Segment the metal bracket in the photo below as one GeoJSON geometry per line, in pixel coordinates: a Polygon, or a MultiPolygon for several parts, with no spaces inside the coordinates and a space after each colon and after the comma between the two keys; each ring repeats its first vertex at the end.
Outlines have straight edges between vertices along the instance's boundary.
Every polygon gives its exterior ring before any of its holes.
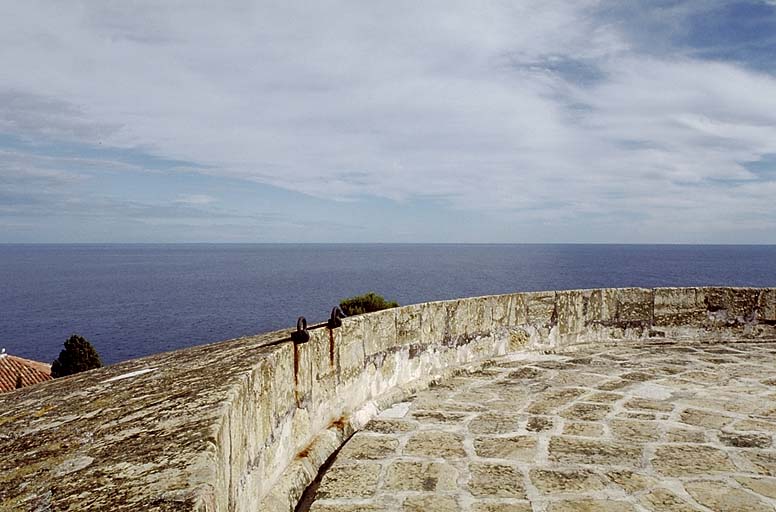
{"type": "Polygon", "coordinates": [[[291,337],[292,341],[296,344],[300,344],[307,343],[310,339],[310,335],[307,329],[307,322],[304,316],[300,316],[297,321],[297,326],[296,331],[291,333],[291,337]]]}
{"type": "Polygon", "coordinates": [[[341,327],[342,323],[342,318],[347,317],[339,306],[336,306],[332,309],[330,318],[327,322],[327,326],[331,329],[341,327]]]}

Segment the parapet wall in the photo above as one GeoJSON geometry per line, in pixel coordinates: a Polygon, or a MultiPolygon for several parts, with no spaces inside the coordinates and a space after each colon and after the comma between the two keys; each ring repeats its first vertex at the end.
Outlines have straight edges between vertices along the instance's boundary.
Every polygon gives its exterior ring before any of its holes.
{"type": "Polygon", "coordinates": [[[281,331],[148,357],[0,395],[0,510],[103,510],[290,511],[325,460],[352,433],[383,408],[460,369],[510,352],[567,350],[581,344],[623,342],[650,338],[701,341],[773,340],[776,336],[776,289],[720,288],[633,288],[521,293],[418,304],[345,319],[341,328],[312,330],[308,344],[276,343],[290,333],[281,331]]]}

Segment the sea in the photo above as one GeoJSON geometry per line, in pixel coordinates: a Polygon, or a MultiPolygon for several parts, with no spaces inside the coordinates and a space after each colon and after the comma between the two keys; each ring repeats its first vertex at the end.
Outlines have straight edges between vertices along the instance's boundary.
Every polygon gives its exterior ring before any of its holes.
{"type": "Polygon", "coordinates": [[[0,245],[0,345],[10,354],[51,363],[69,335],[76,332],[92,342],[105,364],[231,338],[291,327],[301,315],[311,323],[324,321],[341,299],[372,290],[401,304],[510,292],[608,287],[713,286],[776,286],[776,246],[738,245],[418,244],[149,244],[5,245],[0,245]]]}

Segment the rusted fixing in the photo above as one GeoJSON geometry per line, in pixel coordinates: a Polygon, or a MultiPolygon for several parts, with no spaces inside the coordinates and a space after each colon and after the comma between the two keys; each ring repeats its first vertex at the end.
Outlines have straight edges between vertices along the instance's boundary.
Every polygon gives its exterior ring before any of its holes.
{"type": "Polygon", "coordinates": [[[347,420],[344,416],[340,416],[340,417],[332,421],[330,425],[331,426],[343,431],[344,431],[345,428],[347,424],[347,420]]]}
{"type": "Polygon", "coordinates": [[[299,393],[298,388],[299,358],[299,350],[298,345],[296,342],[293,344],[294,352],[294,391],[295,401],[298,408],[300,407],[299,393]]]}
{"type": "Polygon", "coordinates": [[[334,368],[335,362],[335,354],[334,331],[331,329],[329,329],[329,356],[330,366],[334,368]]]}
{"type": "Polygon", "coordinates": [[[297,326],[296,331],[292,332],[291,337],[292,341],[296,344],[306,343],[309,341],[310,337],[309,333],[307,329],[307,322],[304,316],[300,316],[297,321],[297,326]]]}
{"type": "Polygon", "coordinates": [[[330,318],[327,322],[327,326],[331,329],[341,327],[342,323],[342,318],[347,317],[339,306],[335,306],[331,312],[330,318]]]}

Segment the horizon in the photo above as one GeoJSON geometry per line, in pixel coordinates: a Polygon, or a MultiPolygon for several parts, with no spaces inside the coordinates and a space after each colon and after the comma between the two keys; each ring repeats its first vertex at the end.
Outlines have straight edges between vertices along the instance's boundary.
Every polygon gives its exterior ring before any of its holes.
{"type": "Polygon", "coordinates": [[[550,246],[650,246],[678,246],[701,247],[705,246],[754,247],[775,247],[775,243],[682,243],[678,242],[650,243],[588,242],[328,242],[310,241],[308,242],[0,242],[0,246],[118,246],[122,245],[133,246],[152,245],[156,246],[169,245],[269,245],[335,245],[339,246],[346,245],[450,245],[495,246],[521,245],[550,246]]]}
{"type": "Polygon", "coordinates": [[[776,245],[776,0],[662,0],[652,3],[601,1],[448,2],[375,4],[336,0],[307,6],[242,1],[223,6],[143,2],[119,4],[85,1],[75,6],[38,0],[0,5],[0,65],[6,71],[0,89],[0,244],[378,243],[692,245],[776,245]]]}

